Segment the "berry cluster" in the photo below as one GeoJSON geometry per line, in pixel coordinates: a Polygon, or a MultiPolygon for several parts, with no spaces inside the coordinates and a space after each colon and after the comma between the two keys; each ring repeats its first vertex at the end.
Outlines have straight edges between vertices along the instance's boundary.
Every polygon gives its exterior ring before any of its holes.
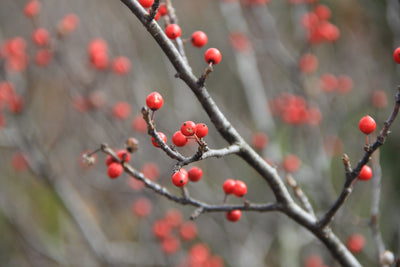
{"type": "Polygon", "coordinates": [[[197,182],[198,181],[202,178],[203,172],[202,168],[196,167],[192,167],[189,171],[189,172],[182,168],[174,173],[171,178],[172,182],[175,186],[180,187],[184,186],[189,180],[193,182],[197,182]]]}
{"type": "Polygon", "coordinates": [[[307,105],[306,100],[301,96],[295,95],[288,93],[282,93],[276,98],[271,101],[270,106],[271,111],[272,115],[279,118],[284,122],[288,124],[295,125],[319,125],[322,119],[322,115],[318,107],[312,106],[307,105]]]}
{"type": "Polygon", "coordinates": [[[173,142],[175,146],[180,147],[185,146],[187,143],[189,138],[195,138],[198,143],[202,145],[202,141],[201,138],[204,138],[208,133],[208,127],[207,125],[203,123],[199,123],[197,124],[192,121],[185,121],[181,126],[180,131],[176,131],[173,135],[172,138],[172,142],[173,142]]]}
{"type": "Polygon", "coordinates": [[[326,74],[321,75],[319,82],[320,87],[323,92],[330,93],[336,91],[342,94],[345,94],[351,91],[354,85],[352,80],[349,76],[345,75],[340,75],[336,77],[336,76],[330,73],[326,73],[326,74]]]}
{"type": "MultiPolygon", "coordinates": [[[[242,199],[247,192],[247,185],[242,181],[240,180],[226,179],[222,186],[223,190],[225,193],[225,202],[226,200],[228,195],[232,194],[236,196],[237,197],[241,197],[242,199]]],[[[226,218],[230,221],[235,222],[241,219],[241,210],[233,210],[231,211],[226,212],[226,218]]]]}

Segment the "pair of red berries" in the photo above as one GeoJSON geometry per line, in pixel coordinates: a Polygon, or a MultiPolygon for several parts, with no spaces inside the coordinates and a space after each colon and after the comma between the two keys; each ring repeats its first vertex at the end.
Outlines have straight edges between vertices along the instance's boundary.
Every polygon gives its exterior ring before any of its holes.
{"type": "Polygon", "coordinates": [[[239,180],[227,179],[223,184],[223,189],[226,195],[233,194],[238,197],[243,197],[247,192],[247,187],[246,185],[243,181],[239,180]]]}
{"type": "MultiPolygon", "coordinates": [[[[114,158],[110,156],[107,156],[105,163],[108,167],[107,173],[110,178],[113,179],[117,178],[121,175],[123,171],[123,167],[122,164],[114,160],[114,158]]],[[[122,161],[127,162],[130,160],[131,156],[126,150],[121,150],[117,152],[117,155],[122,161]]]]}
{"type": "Polygon", "coordinates": [[[178,171],[173,174],[171,178],[172,181],[175,186],[180,187],[184,186],[189,180],[193,182],[197,182],[198,181],[202,178],[203,172],[201,168],[197,167],[194,167],[190,169],[189,172],[182,168],[178,171]]]}
{"type": "Polygon", "coordinates": [[[172,137],[172,141],[176,146],[181,147],[187,144],[189,138],[193,136],[197,139],[205,137],[208,133],[208,127],[207,125],[203,123],[199,123],[197,124],[192,121],[185,121],[181,126],[180,131],[176,131],[172,137]]]}

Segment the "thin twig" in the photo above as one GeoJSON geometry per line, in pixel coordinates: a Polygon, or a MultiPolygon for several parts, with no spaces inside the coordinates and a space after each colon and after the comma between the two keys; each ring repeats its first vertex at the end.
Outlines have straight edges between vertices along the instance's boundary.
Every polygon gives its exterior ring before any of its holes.
{"type": "Polygon", "coordinates": [[[287,183],[293,190],[296,197],[298,198],[302,205],[308,213],[315,217],[315,214],[312,206],[307,197],[304,193],[301,188],[291,174],[287,174],[286,179],[287,183]]]}

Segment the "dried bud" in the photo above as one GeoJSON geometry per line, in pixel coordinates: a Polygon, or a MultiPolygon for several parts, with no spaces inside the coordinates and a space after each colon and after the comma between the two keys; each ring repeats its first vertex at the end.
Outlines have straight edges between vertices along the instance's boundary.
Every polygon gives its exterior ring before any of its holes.
{"type": "Polygon", "coordinates": [[[380,255],[380,263],[383,265],[390,265],[394,263],[395,259],[394,254],[390,251],[386,250],[383,254],[380,255]]]}
{"type": "Polygon", "coordinates": [[[89,155],[89,153],[86,153],[82,155],[82,162],[85,166],[89,167],[94,165],[96,163],[96,159],[93,155],[89,155]]]}
{"type": "Polygon", "coordinates": [[[138,149],[139,141],[135,138],[132,137],[130,138],[126,141],[126,149],[129,153],[133,153],[138,149]]]}

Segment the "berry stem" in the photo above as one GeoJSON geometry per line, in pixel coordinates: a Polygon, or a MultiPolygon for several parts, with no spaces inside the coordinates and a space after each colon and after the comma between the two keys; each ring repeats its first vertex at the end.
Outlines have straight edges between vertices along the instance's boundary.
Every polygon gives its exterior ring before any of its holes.
{"type": "Polygon", "coordinates": [[[156,110],[152,110],[151,118],[151,122],[152,120],[154,123],[155,111],[156,110]]]}
{"type": "Polygon", "coordinates": [[[88,156],[92,156],[92,155],[97,153],[97,152],[101,151],[101,148],[97,148],[97,149],[93,151],[86,154],[88,156]]]}

